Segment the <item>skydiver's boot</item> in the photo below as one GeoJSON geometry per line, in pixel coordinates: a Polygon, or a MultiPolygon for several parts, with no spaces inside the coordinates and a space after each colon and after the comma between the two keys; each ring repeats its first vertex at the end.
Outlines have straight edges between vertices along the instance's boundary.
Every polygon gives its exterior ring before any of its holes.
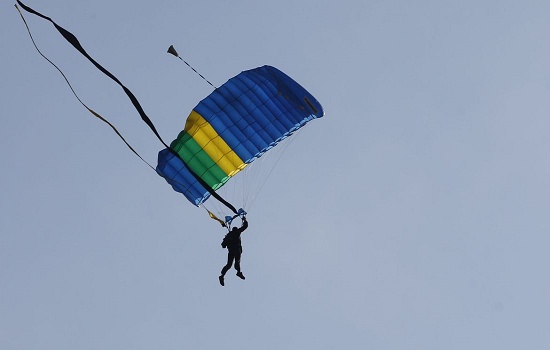
{"type": "Polygon", "coordinates": [[[223,285],[224,287],[224,276],[222,275],[219,276],[219,281],[222,287],[223,285]]]}
{"type": "Polygon", "coordinates": [[[236,275],[243,280],[245,280],[245,276],[243,275],[241,271],[238,271],[236,275]]]}

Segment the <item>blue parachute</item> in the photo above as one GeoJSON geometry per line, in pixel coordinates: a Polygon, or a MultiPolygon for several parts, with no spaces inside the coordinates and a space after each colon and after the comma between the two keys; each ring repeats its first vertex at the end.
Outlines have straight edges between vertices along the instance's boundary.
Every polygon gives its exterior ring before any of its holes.
{"type": "Polygon", "coordinates": [[[159,152],[157,172],[171,184],[175,191],[184,194],[189,201],[198,206],[210,196],[211,192],[204,186],[205,182],[212,190],[217,190],[247,165],[313,119],[322,117],[324,113],[322,107],[314,97],[294,80],[276,68],[269,66],[264,66],[240,73],[215,90],[195,107],[188,118],[184,129],[169,147],[159,152]]]}

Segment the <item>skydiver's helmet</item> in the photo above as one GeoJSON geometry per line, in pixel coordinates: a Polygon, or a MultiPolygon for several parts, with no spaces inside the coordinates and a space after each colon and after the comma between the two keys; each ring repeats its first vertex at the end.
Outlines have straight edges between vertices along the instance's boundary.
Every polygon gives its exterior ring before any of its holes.
{"type": "Polygon", "coordinates": [[[230,230],[233,232],[237,232],[238,230],[238,228],[236,227],[234,227],[230,230]]]}

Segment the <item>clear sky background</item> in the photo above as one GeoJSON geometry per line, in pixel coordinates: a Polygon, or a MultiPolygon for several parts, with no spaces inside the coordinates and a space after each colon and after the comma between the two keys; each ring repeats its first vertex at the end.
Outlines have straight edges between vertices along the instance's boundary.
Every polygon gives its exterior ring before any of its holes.
{"type": "MultiPolygon", "coordinates": [[[[323,105],[327,116],[308,125],[290,146],[249,213],[250,227],[243,236],[245,282],[229,272],[223,288],[216,280],[227,254],[220,246],[224,231],[135,157],[107,126],[91,116],[74,98],[58,72],[37,54],[11,1],[3,1],[0,11],[0,157],[0,348],[5,349],[78,350],[163,349],[385,349],[461,350],[465,349],[544,350],[550,348],[550,155],[550,1],[316,1],[287,0],[279,1],[27,1],[75,34],[90,54],[123,81],[134,92],[166,141],[176,137],[190,111],[212,88],[165,50],[173,43],[182,56],[218,86],[240,71],[267,64],[278,67],[304,85],[323,105]]],[[[26,15],[40,49],[63,69],[84,101],[111,120],[152,164],[162,146],[141,120],[122,90],[75,51],[48,22],[26,15]]]]}

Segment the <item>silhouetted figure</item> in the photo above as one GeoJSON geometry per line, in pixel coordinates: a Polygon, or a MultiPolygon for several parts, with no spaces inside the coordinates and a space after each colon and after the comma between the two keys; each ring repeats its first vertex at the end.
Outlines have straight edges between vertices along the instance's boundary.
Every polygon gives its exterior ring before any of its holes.
{"type": "Polygon", "coordinates": [[[240,261],[242,252],[241,237],[240,237],[242,232],[247,229],[248,223],[245,216],[242,219],[242,224],[240,228],[234,227],[232,229],[224,238],[221,244],[223,248],[228,248],[228,255],[227,264],[222,268],[221,273],[219,277],[220,284],[224,287],[224,277],[227,271],[230,269],[234,261],[234,267],[237,271],[236,275],[240,278],[244,280],[245,278],[240,269],[240,261]]]}

